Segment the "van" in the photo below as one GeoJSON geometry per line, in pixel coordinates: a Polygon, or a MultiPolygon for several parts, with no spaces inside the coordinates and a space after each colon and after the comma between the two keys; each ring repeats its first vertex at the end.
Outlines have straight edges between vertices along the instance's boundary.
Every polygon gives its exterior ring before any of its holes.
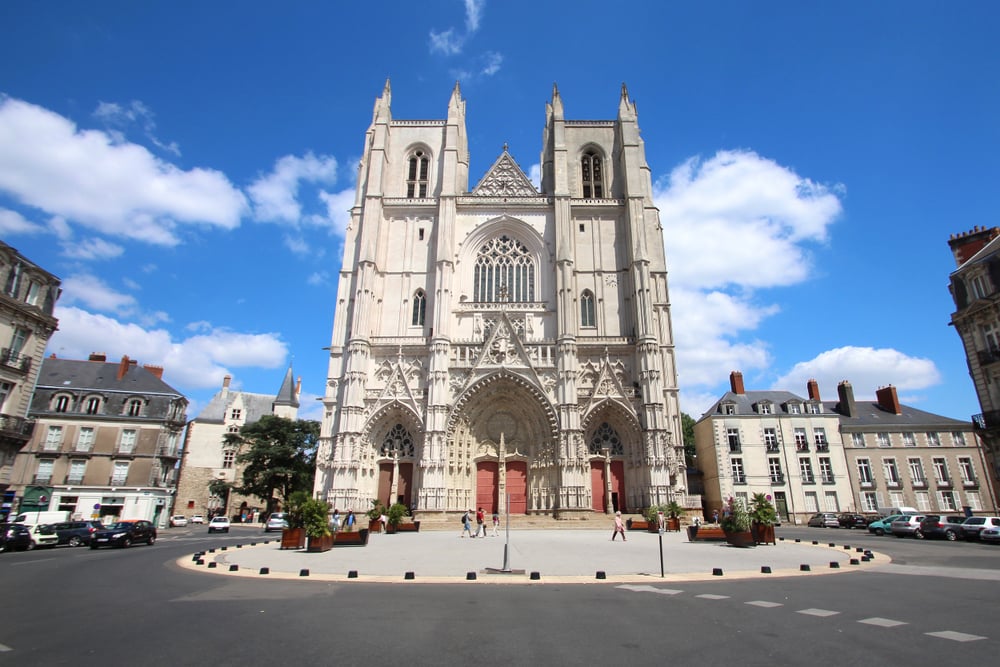
{"type": "Polygon", "coordinates": [[[29,526],[41,525],[67,521],[71,512],[65,511],[29,511],[20,513],[12,522],[19,523],[29,526]]]}
{"type": "Polygon", "coordinates": [[[881,517],[886,517],[892,515],[914,515],[920,513],[916,508],[904,506],[898,506],[896,507],[879,507],[877,511],[881,517]]]}

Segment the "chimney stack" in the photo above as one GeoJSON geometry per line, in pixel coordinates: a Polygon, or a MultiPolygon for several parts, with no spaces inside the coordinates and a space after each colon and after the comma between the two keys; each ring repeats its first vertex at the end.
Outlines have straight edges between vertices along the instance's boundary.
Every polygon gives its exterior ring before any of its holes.
{"type": "Polygon", "coordinates": [[[119,364],[116,379],[121,381],[127,373],[131,365],[131,361],[127,355],[124,355],[121,360],[119,364]]]}
{"type": "Polygon", "coordinates": [[[838,384],[838,390],[839,402],[837,406],[837,411],[842,415],[853,418],[858,415],[852,387],[848,381],[844,380],[838,384]]]}
{"type": "Polygon", "coordinates": [[[961,266],[990,242],[1000,234],[1000,227],[989,228],[976,226],[971,231],[951,235],[948,242],[953,254],[957,267],[961,266]]]}
{"type": "Polygon", "coordinates": [[[741,395],[745,394],[743,378],[741,371],[731,371],[730,377],[731,389],[733,393],[741,395]]]}
{"type": "Polygon", "coordinates": [[[813,401],[819,402],[821,401],[819,389],[817,380],[813,379],[807,380],[807,391],[809,399],[813,401]]]}
{"type": "Polygon", "coordinates": [[[158,366],[146,364],[142,367],[149,372],[157,378],[162,380],[164,370],[162,366],[158,366]]]}
{"type": "Polygon", "coordinates": [[[107,362],[106,354],[102,352],[93,352],[88,356],[88,361],[99,362],[107,362]]]}
{"type": "Polygon", "coordinates": [[[897,415],[902,414],[901,407],[897,394],[896,388],[892,385],[880,388],[876,392],[876,396],[878,404],[882,409],[897,415]]]}
{"type": "Polygon", "coordinates": [[[223,379],[222,390],[222,394],[227,395],[229,390],[230,384],[232,377],[228,374],[226,374],[223,379]]]}

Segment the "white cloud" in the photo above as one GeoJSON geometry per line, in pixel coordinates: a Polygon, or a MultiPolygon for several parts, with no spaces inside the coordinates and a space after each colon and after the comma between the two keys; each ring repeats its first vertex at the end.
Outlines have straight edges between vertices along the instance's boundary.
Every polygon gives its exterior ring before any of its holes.
{"type": "Polygon", "coordinates": [[[837,194],[844,186],[823,186],[751,151],[721,151],[709,160],[689,159],[654,184],[654,201],[659,208],[670,275],[672,311],[682,403],[698,415],[719,397],[705,390],[722,385],[732,370],[754,371],[768,368],[774,361],[767,343],[752,336],[764,320],[780,311],[780,304],[773,302],[781,292],[772,292],[764,299],[759,291],[797,285],[809,279],[813,270],[809,247],[827,241],[830,227],[843,210],[837,194]]]}
{"type": "Polygon", "coordinates": [[[122,130],[136,124],[143,132],[146,138],[157,147],[176,156],[180,156],[180,151],[176,142],[164,143],[158,139],[155,133],[156,126],[153,113],[142,101],[134,100],[125,106],[114,103],[100,102],[93,115],[105,123],[109,133],[117,143],[125,143],[125,137],[122,130]]]}
{"type": "Polygon", "coordinates": [[[503,55],[496,52],[488,52],[483,56],[485,63],[481,71],[484,76],[491,76],[500,70],[503,60],[503,55]]]}
{"type": "Polygon", "coordinates": [[[775,380],[774,387],[805,394],[807,380],[812,379],[818,380],[821,396],[826,400],[837,400],[837,385],[845,379],[851,383],[856,398],[874,399],[876,389],[891,384],[901,391],[908,391],[924,389],[940,383],[941,375],[932,360],[923,358],[913,357],[894,349],[846,346],[823,352],[810,360],[797,363],[789,372],[775,380]]]}
{"type": "Polygon", "coordinates": [[[314,286],[317,286],[327,284],[330,276],[328,272],[324,271],[318,271],[311,274],[307,279],[307,284],[314,286]]]}
{"type": "Polygon", "coordinates": [[[90,308],[105,312],[123,313],[132,311],[136,305],[136,299],[130,295],[114,290],[98,277],[88,274],[76,274],[68,277],[61,282],[63,291],[59,304],[68,304],[80,303],[90,308]]]}
{"type": "Polygon", "coordinates": [[[159,245],[179,244],[178,229],[181,224],[205,224],[230,229],[237,227],[247,207],[245,196],[218,171],[198,168],[185,171],[153,155],[145,148],[135,144],[118,142],[105,131],[78,129],[72,121],[48,110],[13,98],[1,98],[0,103],[0,189],[22,203],[111,236],[128,238],[159,245]]]}
{"type": "Polygon", "coordinates": [[[0,209],[0,233],[5,235],[28,234],[36,234],[44,231],[45,228],[26,219],[18,212],[8,209],[0,209]]]}
{"type": "Polygon", "coordinates": [[[122,246],[97,238],[90,239],[78,242],[62,242],[62,254],[69,258],[83,260],[91,260],[108,259],[117,257],[123,254],[124,250],[122,246]]]}
{"type": "Polygon", "coordinates": [[[482,15],[485,8],[486,0],[465,0],[466,20],[466,30],[470,33],[477,32],[482,15]]]}
{"type": "Polygon", "coordinates": [[[63,358],[86,359],[91,352],[102,351],[112,360],[127,355],[143,364],[164,366],[164,380],[181,391],[221,386],[223,375],[232,374],[231,367],[277,368],[285,364],[288,354],[287,346],[276,333],[248,334],[203,326],[204,332],[176,342],[165,329],[150,329],[71,306],[58,306],[56,315],[59,319],[59,329],[50,340],[49,351],[63,358]]]}
{"type": "Polygon", "coordinates": [[[478,31],[487,0],[464,0],[465,10],[465,33],[457,33],[453,27],[443,31],[431,30],[429,35],[431,52],[438,52],[448,55],[456,55],[461,53],[465,43],[470,36],[478,31]]]}
{"type": "Polygon", "coordinates": [[[330,156],[315,156],[310,152],[302,157],[287,155],[278,159],[270,173],[257,179],[247,190],[253,202],[255,219],[270,222],[283,222],[297,225],[302,217],[302,207],[298,199],[300,183],[310,183],[331,184],[336,181],[337,167],[337,160],[330,156]]]}
{"type": "Polygon", "coordinates": [[[331,231],[335,236],[343,238],[350,223],[350,211],[353,206],[355,197],[355,188],[351,188],[331,193],[322,190],[318,196],[326,207],[326,216],[325,221],[330,224],[331,231]]]}

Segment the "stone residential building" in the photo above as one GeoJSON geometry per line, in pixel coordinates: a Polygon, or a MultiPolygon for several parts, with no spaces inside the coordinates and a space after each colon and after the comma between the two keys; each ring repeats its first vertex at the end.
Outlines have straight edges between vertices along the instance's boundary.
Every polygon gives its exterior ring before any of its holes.
{"type": "Polygon", "coordinates": [[[337,294],[315,486],[315,494],[340,508],[367,509],[373,499],[416,507],[424,520],[475,507],[515,514],[582,519],[618,509],[630,512],[672,500],[697,508],[701,498],[688,495],[663,236],[634,102],[623,85],[614,119],[571,120],[557,87],[546,105],[540,160],[540,187],[536,188],[505,147],[471,190],[466,105],[456,84],[442,120],[395,119],[388,81],[376,103],[365,139],[337,294]]]}
{"type": "Polygon", "coordinates": [[[301,381],[294,382],[290,366],[277,394],[272,395],[246,392],[231,388],[231,375],[224,376],[221,390],[216,393],[199,415],[188,424],[179,478],[177,495],[173,513],[186,515],[201,514],[207,518],[216,514],[241,516],[245,513],[255,514],[264,509],[259,498],[245,496],[232,492],[226,497],[213,495],[208,488],[213,479],[237,485],[241,482],[242,467],[236,460],[238,451],[225,443],[226,434],[238,434],[243,426],[255,423],[265,415],[273,415],[293,420],[297,419],[301,381]]]}
{"type": "Polygon", "coordinates": [[[827,408],[839,413],[841,437],[854,492],[853,508],[862,512],[875,512],[881,507],[913,507],[924,512],[957,513],[968,507],[973,513],[996,513],[996,500],[991,486],[987,483],[988,469],[974,424],[926,412],[900,403],[896,388],[890,385],[876,389],[876,401],[855,401],[851,384],[845,380],[838,385],[839,401],[826,403],[827,408]]]}
{"type": "Polygon", "coordinates": [[[852,507],[852,490],[839,430],[840,416],[821,401],[816,380],[808,381],[806,398],[787,391],[745,391],[742,373],[735,371],[730,374],[731,388],[695,424],[697,463],[703,474],[706,517],[711,517],[714,510],[720,511],[730,497],[749,501],[755,492],[771,495],[780,518],[786,522],[803,522],[815,512],[839,512],[852,507]]]}
{"type": "Polygon", "coordinates": [[[950,290],[956,309],[951,316],[951,324],[960,337],[981,412],[972,418],[982,443],[988,464],[988,474],[983,477],[991,486],[995,498],[1000,488],[1000,227],[975,227],[971,231],[951,236],[948,242],[957,267],[950,275],[950,290]]]}
{"type": "Polygon", "coordinates": [[[86,360],[58,359],[53,355],[43,360],[31,404],[30,415],[36,422],[32,438],[15,461],[15,486],[38,510],[67,511],[75,518],[99,518],[106,522],[118,519],[146,519],[164,527],[175,490],[176,467],[186,418],[187,398],[162,380],[163,367],[139,364],[125,355],[119,362],[106,362],[106,355],[95,353],[86,360]]]}
{"type": "Polygon", "coordinates": [[[11,486],[14,463],[17,455],[31,438],[33,425],[28,416],[32,394],[48,341],[57,328],[57,320],[53,314],[55,304],[61,293],[59,278],[35,265],[12,247],[0,241],[0,328],[0,491],[3,495],[0,510],[0,521],[16,508],[16,500],[11,486]]]}

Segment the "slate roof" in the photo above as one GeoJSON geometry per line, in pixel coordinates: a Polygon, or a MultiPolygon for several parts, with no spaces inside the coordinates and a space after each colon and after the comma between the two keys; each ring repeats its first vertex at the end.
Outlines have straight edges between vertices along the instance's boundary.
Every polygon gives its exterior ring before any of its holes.
{"type": "Polygon", "coordinates": [[[168,394],[183,397],[183,395],[147,369],[133,362],[120,381],[117,377],[120,362],[103,362],[61,359],[50,357],[43,359],[35,387],[46,389],[71,389],[75,390],[88,389],[122,392],[138,394],[168,394]]]}
{"type": "Polygon", "coordinates": [[[292,376],[292,368],[289,367],[278,393],[274,395],[246,392],[224,388],[216,393],[196,418],[200,422],[212,422],[223,423],[229,406],[233,403],[237,396],[242,398],[244,414],[244,422],[248,424],[258,422],[263,416],[272,414],[274,404],[299,406],[298,402],[295,398],[295,387],[292,376]]]}

